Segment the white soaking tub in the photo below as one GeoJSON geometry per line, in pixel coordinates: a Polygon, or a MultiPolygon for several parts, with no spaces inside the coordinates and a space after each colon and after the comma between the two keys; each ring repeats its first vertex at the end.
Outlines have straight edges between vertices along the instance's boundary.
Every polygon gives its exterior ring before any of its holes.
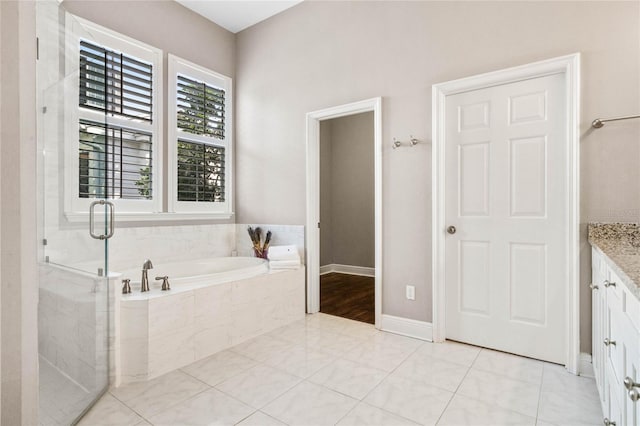
{"type": "Polygon", "coordinates": [[[154,268],[149,270],[150,292],[140,293],[141,268],[125,271],[120,278],[131,278],[131,294],[116,296],[115,369],[115,385],[154,378],[279,327],[303,318],[305,314],[305,269],[277,271],[269,271],[268,264],[264,259],[242,257],[228,257],[172,263],[153,262],[154,268]],[[154,277],[169,276],[171,291],[161,291],[161,281],[154,281],[154,277]]]}
{"type": "Polygon", "coordinates": [[[164,296],[207,286],[254,277],[269,272],[268,262],[264,259],[249,257],[221,257],[217,258],[202,259],[171,263],[158,262],[153,264],[154,268],[148,271],[150,287],[150,292],[140,293],[141,286],[142,268],[131,269],[123,272],[121,278],[127,278],[131,280],[132,293],[122,298],[126,300],[143,299],[164,296]],[[170,292],[161,292],[162,281],[156,281],[155,277],[169,276],[170,292]]]}

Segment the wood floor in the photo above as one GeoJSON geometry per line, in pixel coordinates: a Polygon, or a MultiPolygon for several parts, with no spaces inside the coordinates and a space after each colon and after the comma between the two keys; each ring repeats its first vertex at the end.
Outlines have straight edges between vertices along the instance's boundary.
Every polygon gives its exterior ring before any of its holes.
{"type": "Polygon", "coordinates": [[[364,322],[374,324],[375,318],[374,278],[354,275],[335,273],[324,274],[320,278],[320,311],[324,313],[364,322]]]}

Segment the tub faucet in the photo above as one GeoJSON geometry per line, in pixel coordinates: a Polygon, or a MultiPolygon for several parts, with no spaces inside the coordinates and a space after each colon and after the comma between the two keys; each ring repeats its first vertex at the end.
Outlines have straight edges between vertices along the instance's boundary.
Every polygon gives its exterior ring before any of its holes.
{"type": "Polygon", "coordinates": [[[153,267],[152,263],[148,258],[143,264],[142,269],[141,290],[141,292],[145,292],[149,291],[148,269],[153,269],[153,267]]]}

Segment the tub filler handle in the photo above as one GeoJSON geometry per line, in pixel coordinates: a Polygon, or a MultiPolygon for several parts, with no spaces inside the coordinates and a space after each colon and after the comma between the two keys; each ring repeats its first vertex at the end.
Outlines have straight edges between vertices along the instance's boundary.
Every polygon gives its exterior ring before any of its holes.
{"type": "Polygon", "coordinates": [[[170,290],[169,277],[167,276],[163,276],[161,277],[156,277],[155,280],[161,280],[163,281],[161,290],[163,291],[167,291],[170,290]]]}
{"type": "Polygon", "coordinates": [[[123,283],[122,294],[129,294],[131,293],[130,280],[131,279],[123,279],[122,282],[123,283]]]}

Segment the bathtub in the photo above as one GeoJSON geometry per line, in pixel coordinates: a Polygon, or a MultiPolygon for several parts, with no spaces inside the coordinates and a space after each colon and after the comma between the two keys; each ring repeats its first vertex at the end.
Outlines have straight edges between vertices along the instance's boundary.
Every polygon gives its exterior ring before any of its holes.
{"type": "Polygon", "coordinates": [[[154,263],[154,268],[148,271],[151,292],[140,293],[142,268],[126,270],[121,273],[121,279],[129,278],[132,291],[130,295],[123,295],[124,300],[134,300],[160,297],[208,286],[251,278],[269,272],[268,262],[264,259],[249,257],[221,257],[215,258],[193,260],[181,262],[164,263],[160,262],[154,263]],[[161,290],[162,281],[156,281],[154,277],[162,277],[168,275],[171,289],[168,293],[161,290]]]}
{"type": "MultiPolygon", "coordinates": [[[[276,328],[304,318],[305,312],[305,271],[303,266],[296,270],[270,271],[266,260],[246,257],[228,257],[172,263],[154,262],[154,268],[148,271],[151,291],[140,293],[141,268],[124,271],[120,277],[131,279],[132,294],[116,294],[115,330],[115,386],[125,383],[148,380],[182,367],[276,328]],[[171,291],[161,291],[161,281],[155,281],[154,277],[169,276],[171,291]]],[[[115,290],[120,293],[121,285],[118,279],[115,290]]]]}

